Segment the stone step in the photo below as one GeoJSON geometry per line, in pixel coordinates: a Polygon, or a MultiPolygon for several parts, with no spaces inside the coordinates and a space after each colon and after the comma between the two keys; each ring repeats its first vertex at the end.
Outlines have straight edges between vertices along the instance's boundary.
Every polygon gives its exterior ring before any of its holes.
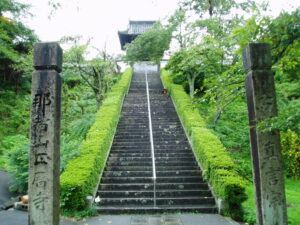
{"type": "Polygon", "coordinates": [[[182,152],[176,152],[178,153],[170,152],[166,153],[156,152],[155,150],[155,157],[168,157],[173,158],[173,157],[177,158],[186,157],[194,157],[194,154],[193,153],[188,151],[182,152]]]}
{"type": "Polygon", "coordinates": [[[137,157],[131,156],[133,157],[109,157],[109,159],[107,159],[111,162],[118,161],[145,161],[149,160],[152,161],[152,160],[151,156],[147,156],[137,157]]]}
{"type": "MultiPolygon", "coordinates": [[[[200,190],[202,189],[196,190],[171,190],[165,189],[167,190],[160,190],[156,192],[156,197],[159,198],[175,198],[182,197],[180,198],[195,197],[212,197],[210,190],[200,190]]],[[[118,191],[104,190],[106,191],[101,191],[97,192],[97,195],[101,198],[142,198],[140,197],[147,198],[153,198],[154,196],[154,192],[153,190],[143,191],[118,191]]]]}
{"type": "Polygon", "coordinates": [[[167,144],[169,145],[155,144],[154,142],[154,149],[156,150],[160,149],[158,150],[171,150],[169,151],[176,150],[190,150],[192,149],[188,146],[181,145],[167,144]]]}
{"type": "MultiPolygon", "coordinates": [[[[123,121],[124,120],[127,118],[140,118],[140,119],[144,118],[144,120],[148,120],[148,113],[146,113],[141,110],[142,111],[138,111],[135,109],[128,109],[130,110],[126,110],[122,111],[122,115],[119,122],[123,121]]],[[[145,110],[147,110],[146,108],[145,110]]]]}
{"type": "MultiPolygon", "coordinates": [[[[136,153],[146,153],[146,154],[150,152],[151,150],[149,145],[149,148],[144,149],[138,146],[135,148],[129,148],[129,147],[126,149],[121,149],[117,147],[112,147],[110,153],[116,154],[121,153],[129,153],[127,154],[136,153]]],[[[178,154],[190,154],[191,152],[191,150],[185,150],[179,149],[175,150],[169,149],[154,149],[155,155],[158,154],[173,154],[171,153],[178,154]]]]}
{"type": "Polygon", "coordinates": [[[152,166],[152,160],[150,161],[141,161],[137,162],[131,161],[107,161],[106,164],[108,166],[143,166],[145,165],[152,166]]]}
{"type": "MultiPolygon", "coordinates": [[[[124,153],[117,153],[111,152],[109,156],[110,157],[151,157],[151,152],[149,151],[147,152],[143,152],[137,153],[139,152],[131,153],[126,152],[124,153]]],[[[158,153],[154,152],[155,158],[165,157],[170,158],[175,158],[188,157],[192,157],[194,156],[193,153],[188,152],[184,153],[180,152],[181,153],[158,153]]]]}
{"type": "MultiPolygon", "coordinates": [[[[121,149],[115,148],[111,149],[110,154],[115,154],[115,157],[117,154],[144,154],[142,155],[150,153],[151,155],[151,151],[150,147],[147,149],[121,149]]],[[[125,156],[127,155],[123,155],[125,156]]],[[[149,156],[150,158],[150,155],[149,156]]]]}
{"type": "Polygon", "coordinates": [[[105,171],[103,172],[103,176],[116,177],[124,177],[122,176],[128,177],[126,176],[135,177],[142,177],[140,176],[148,177],[152,177],[153,173],[152,175],[152,170],[148,171],[144,170],[146,171],[105,171]]]}
{"type": "Polygon", "coordinates": [[[150,149],[151,145],[150,146],[150,142],[140,142],[137,144],[134,142],[114,142],[112,146],[114,149],[117,148],[121,150],[122,149],[150,149]]]}
{"type": "Polygon", "coordinates": [[[163,142],[166,141],[188,141],[188,139],[182,135],[184,134],[182,133],[173,135],[172,132],[165,132],[161,131],[163,132],[156,132],[156,135],[153,135],[154,142],[155,141],[163,142]]]}
{"type": "MultiPolygon", "coordinates": [[[[155,158],[155,164],[158,166],[171,165],[175,165],[177,164],[172,164],[179,161],[182,162],[194,162],[195,160],[195,159],[191,157],[179,158],[159,157],[159,158],[155,158]]],[[[148,161],[152,162],[152,158],[150,157],[109,157],[108,160],[109,163],[118,162],[143,162],[148,161]]],[[[180,164],[179,164],[178,165],[182,165],[180,164]]]]}
{"type": "Polygon", "coordinates": [[[130,115],[131,116],[126,116],[122,117],[120,121],[119,120],[119,124],[121,124],[125,122],[141,123],[148,122],[146,123],[150,122],[148,120],[148,115],[144,116],[135,117],[130,115]]]}
{"type": "MultiPolygon", "coordinates": [[[[214,204],[215,202],[214,198],[212,197],[175,197],[171,198],[156,198],[156,204],[159,205],[193,205],[198,204],[196,205],[207,204],[214,204]]],[[[146,198],[147,197],[143,197],[141,198],[99,198],[101,199],[100,204],[103,206],[107,205],[112,206],[117,206],[124,205],[129,206],[136,205],[145,206],[154,205],[154,198],[150,197],[146,198]]]]}
{"type": "Polygon", "coordinates": [[[146,91],[145,72],[134,73],[129,92],[126,96],[123,106],[121,116],[108,160],[105,167],[99,188],[98,193],[101,199],[98,211],[102,213],[144,213],[181,212],[189,212],[193,211],[197,212],[216,213],[216,207],[207,183],[203,181],[200,170],[179,119],[170,96],[161,94],[163,87],[157,73],[148,72],[148,76],[153,134],[156,171],[156,181],[154,182],[153,177],[148,115],[148,111],[146,91]],[[157,202],[157,207],[154,207],[154,183],[155,183],[157,202]]]}
{"type": "Polygon", "coordinates": [[[97,211],[101,214],[147,214],[168,213],[188,212],[197,213],[217,213],[217,209],[215,205],[208,204],[206,205],[202,205],[176,206],[162,205],[154,207],[152,206],[142,206],[138,205],[132,206],[125,206],[121,207],[111,206],[105,206],[97,207],[97,211]]]}
{"type": "Polygon", "coordinates": [[[190,165],[191,166],[156,166],[156,171],[171,171],[184,170],[182,171],[189,170],[194,170],[199,171],[199,167],[195,165],[194,166],[190,165]]]}
{"type": "Polygon", "coordinates": [[[137,129],[139,129],[139,131],[149,131],[149,125],[148,121],[145,121],[141,123],[133,123],[133,122],[130,124],[121,123],[121,121],[120,121],[117,128],[117,131],[122,131],[124,132],[126,130],[130,130],[127,132],[131,132],[137,129]]]}
{"type": "Polygon", "coordinates": [[[124,146],[118,145],[114,142],[112,146],[112,150],[116,149],[121,150],[136,150],[147,151],[149,149],[150,151],[150,142],[147,143],[147,145],[141,145],[139,146],[131,144],[132,145],[122,145],[124,146]]]}
{"type": "MultiPolygon", "coordinates": [[[[136,161],[138,162],[132,161],[107,161],[107,166],[152,166],[152,160],[150,161],[136,161]]],[[[193,160],[194,161],[184,161],[184,162],[173,160],[174,161],[164,162],[166,161],[156,162],[155,163],[157,167],[162,166],[186,166],[197,165],[197,162],[193,160]]]]}
{"type": "Polygon", "coordinates": [[[132,135],[149,135],[149,131],[148,127],[140,127],[136,128],[136,127],[129,125],[131,126],[125,127],[121,127],[117,128],[116,135],[118,135],[119,136],[124,134],[125,135],[131,134],[132,135]]]}
{"type": "Polygon", "coordinates": [[[139,138],[135,137],[134,138],[130,137],[126,138],[121,138],[115,137],[114,139],[115,143],[136,143],[140,144],[141,143],[145,143],[149,144],[150,143],[150,139],[149,136],[140,136],[139,138]]]}
{"type": "Polygon", "coordinates": [[[121,121],[120,121],[118,125],[118,128],[130,128],[147,129],[149,127],[148,124],[148,120],[143,120],[137,121],[129,120],[123,121],[125,120],[121,121]]]}
{"type": "Polygon", "coordinates": [[[162,161],[167,162],[182,161],[186,161],[190,162],[195,160],[194,157],[183,157],[175,159],[172,157],[157,157],[156,159],[155,157],[155,162],[158,163],[162,161]]]}
{"type": "MultiPolygon", "coordinates": [[[[131,135],[135,136],[142,135],[149,135],[149,131],[148,127],[146,128],[137,128],[140,130],[138,130],[134,128],[124,127],[122,128],[118,128],[116,134],[116,136],[124,136],[126,137],[131,135]]],[[[176,138],[182,136],[180,135],[185,135],[184,131],[182,130],[172,131],[166,130],[160,129],[162,130],[157,129],[155,130],[153,130],[153,137],[157,137],[158,138],[162,136],[170,136],[170,135],[176,138]]]]}
{"type": "Polygon", "coordinates": [[[175,165],[182,166],[193,165],[197,165],[197,162],[194,160],[190,161],[192,160],[185,161],[177,160],[161,161],[157,161],[156,159],[155,163],[157,167],[160,166],[177,166],[175,165]]]}
{"type": "MultiPolygon", "coordinates": [[[[182,150],[186,149],[187,150],[191,148],[183,143],[173,144],[175,143],[167,143],[155,142],[154,145],[154,149],[167,149],[182,150]]],[[[146,146],[150,145],[150,142],[146,141],[142,141],[137,144],[134,144],[134,142],[127,141],[125,142],[114,142],[112,146],[115,147],[126,147],[139,148],[143,148],[146,146]]]]}
{"type": "MultiPolygon", "coordinates": [[[[151,177],[102,177],[102,183],[105,184],[112,184],[116,183],[120,184],[125,183],[129,184],[132,183],[147,183],[152,184],[153,182],[153,178],[151,177]]],[[[159,183],[189,183],[204,182],[202,178],[199,176],[187,176],[179,177],[181,176],[177,176],[175,177],[157,177],[156,182],[159,183]]]]}
{"type": "Polygon", "coordinates": [[[148,166],[106,166],[104,171],[152,171],[152,164],[151,166],[147,165],[148,166]]]}
{"type": "Polygon", "coordinates": [[[151,152],[149,151],[150,152],[136,153],[112,153],[108,156],[111,157],[151,157],[151,152]]]}
{"type": "Polygon", "coordinates": [[[201,174],[199,170],[170,170],[168,171],[163,170],[159,171],[156,171],[156,175],[160,177],[178,176],[194,176],[198,175],[201,176],[201,174]]]}
{"type": "Polygon", "coordinates": [[[162,140],[153,140],[154,145],[158,146],[165,145],[163,146],[170,145],[176,145],[189,146],[189,144],[188,140],[175,140],[169,139],[171,140],[160,141],[162,140]]]}
{"type": "MultiPolygon", "coordinates": [[[[150,166],[123,166],[117,165],[119,166],[114,165],[116,166],[107,166],[105,167],[105,171],[152,171],[152,165],[150,166]]],[[[175,171],[182,170],[197,170],[199,169],[198,166],[156,166],[156,171],[170,171],[177,170],[175,171]]]]}
{"type": "MultiPolygon", "coordinates": [[[[128,184],[120,183],[116,183],[112,184],[100,184],[99,189],[100,190],[120,190],[118,191],[124,190],[122,191],[129,190],[152,190],[154,184],[152,183],[144,183],[146,184],[140,183],[132,183],[128,184]]],[[[176,189],[180,190],[187,189],[208,189],[208,187],[207,183],[203,183],[197,182],[193,183],[157,183],[156,186],[156,190],[169,189],[176,189]]]]}
{"type": "Polygon", "coordinates": [[[124,191],[115,191],[107,190],[105,191],[97,192],[97,195],[101,197],[100,198],[136,198],[152,198],[154,195],[154,191],[124,191]]]}

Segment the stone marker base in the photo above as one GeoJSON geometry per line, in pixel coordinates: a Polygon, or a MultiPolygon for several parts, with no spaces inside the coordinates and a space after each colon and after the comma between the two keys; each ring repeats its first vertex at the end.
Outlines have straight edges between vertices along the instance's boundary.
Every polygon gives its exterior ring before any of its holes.
{"type": "Polygon", "coordinates": [[[28,204],[26,204],[22,202],[15,202],[14,205],[14,209],[15,209],[23,211],[28,211],[28,204]]]}

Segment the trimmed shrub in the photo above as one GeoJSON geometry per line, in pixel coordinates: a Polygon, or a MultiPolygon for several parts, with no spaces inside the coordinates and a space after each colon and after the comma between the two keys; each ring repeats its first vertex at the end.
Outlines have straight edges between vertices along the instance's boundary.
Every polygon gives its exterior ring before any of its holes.
{"type": "MultiPolygon", "coordinates": [[[[206,123],[205,122],[198,112],[198,111],[194,106],[188,94],[184,91],[182,86],[180,85],[173,84],[169,85],[165,85],[166,82],[164,82],[165,87],[169,86],[170,91],[171,95],[176,107],[176,109],[183,123],[185,128],[189,135],[191,135],[192,129],[194,127],[206,127],[206,123]]],[[[171,82],[171,79],[167,80],[171,82]]]]}
{"type": "Polygon", "coordinates": [[[226,151],[223,145],[220,141],[215,135],[211,133],[211,131],[205,128],[193,128],[191,139],[194,150],[197,157],[202,166],[205,171],[206,178],[209,179],[212,177],[212,173],[217,169],[235,170],[235,166],[230,157],[226,151]]]}
{"type": "Polygon", "coordinates": [[[284,159],[285,169],[288,177],[293,177],[299,180],[300,176],[300,139],[296,133],[290,130],[286,131],[288,132],[281,132],[281,137],[282,152],[284,159]]]}
{"type": "Polygon", "coordinates": [[[80,147],[80,153],[78,157],[72,159],[68,164],[64,172],[61,176],[61,206],[64,210],[69,211],[81,210],[88,207],[87,196],[92,195],[99,179],[99,176],[103,171],[117,125],[120,115],[123,99],[129,87],[132,75],[132,71],[128,68],[124,73],[118,83],[113,86],[104,101],[99,111],[97,112],[95,121],[87,134],[86,138],[82,143],[80,147]]]}
{"type": "Polygon", "coordinates": [[[172,83],[173,82],[170,74],[166,71],[162,69],[162,79],[164,86],[168,89],[173,100],[178,114],[188,135],[192,142],[192,144],[196,157],[202,168],[204,177],[209,181],[217,197],[226,201],[227,204],[222,213],[235,219],[240,220],[243,218],[242,202],[246,200],[247,196],[245,192],[245,187],[244,180],[237,174],[235,165],[220,140],[212,132],[212,131],[206,128],[206,123],[192,103],[190,98],[181,85],[177,85],[172,83]]]}

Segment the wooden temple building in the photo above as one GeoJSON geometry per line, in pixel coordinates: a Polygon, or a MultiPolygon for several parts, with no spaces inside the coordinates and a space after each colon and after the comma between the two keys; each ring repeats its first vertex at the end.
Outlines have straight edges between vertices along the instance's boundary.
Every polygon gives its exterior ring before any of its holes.
{"type": "Polygon", "coordinates": [[[127,30],[123,31],[118,31],[119,39],[120,39],[121,49],[124,50],[124,46],[128,43],[130,43],[140,34],[147,30],[151,29],[154,24],[157,21],[129,21],[129,25],[127,30]]]}

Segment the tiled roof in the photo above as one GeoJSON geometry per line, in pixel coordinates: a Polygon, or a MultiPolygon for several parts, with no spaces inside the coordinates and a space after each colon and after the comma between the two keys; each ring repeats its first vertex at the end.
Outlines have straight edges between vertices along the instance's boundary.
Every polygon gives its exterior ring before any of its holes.
{"type": "Polygon", "coordinates": [[[118,31],[118,33],[122,50],[124,50],[124,47],[126,43],[130,43],[140,34],[152,28],[152,27],[156,21],[129,21],[129,25],[127,30],[123,31],[118,31]]]}
{"type": "Polygon", "coordinates": [[[130,21],[128,32],[128,34],[140,34],[147,30],[151,29],[153,25],[156,21],[130,21]]]}

